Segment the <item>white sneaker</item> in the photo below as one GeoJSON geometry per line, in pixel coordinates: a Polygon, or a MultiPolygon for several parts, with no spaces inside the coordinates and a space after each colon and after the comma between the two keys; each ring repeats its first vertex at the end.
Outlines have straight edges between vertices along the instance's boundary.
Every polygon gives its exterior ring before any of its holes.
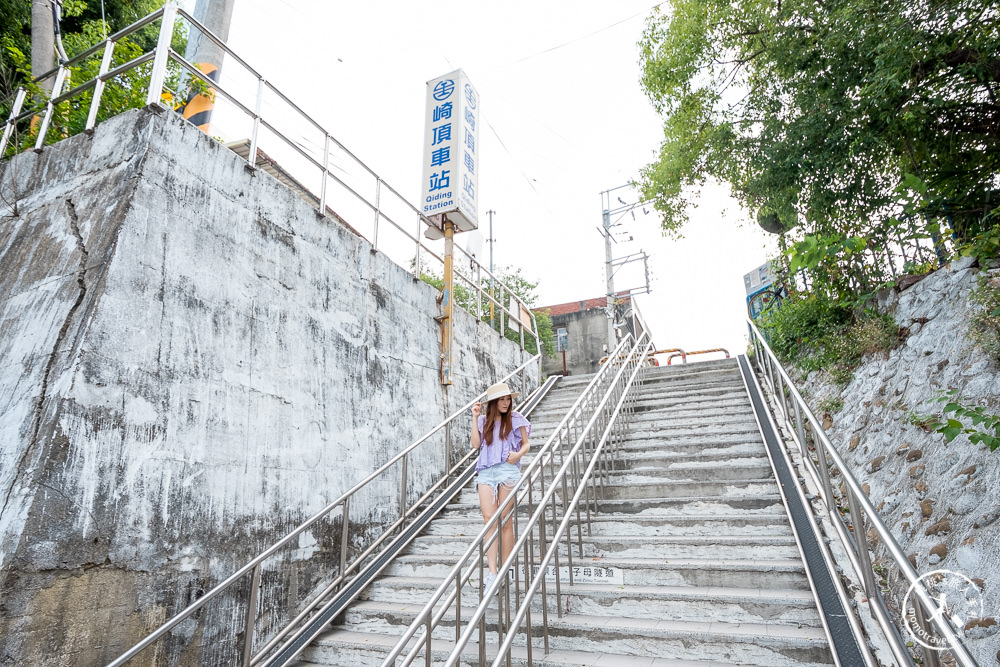
{"type": "Polygon", "coordinates": [[[491,572],[487,572],[483,582],[483,593],[485,594],[496,579],[497,575],[491,572]]]}

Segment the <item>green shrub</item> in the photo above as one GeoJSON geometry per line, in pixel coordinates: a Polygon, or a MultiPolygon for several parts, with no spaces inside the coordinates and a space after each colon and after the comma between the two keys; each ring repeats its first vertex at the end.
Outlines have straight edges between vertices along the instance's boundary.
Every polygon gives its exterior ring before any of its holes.
{"type": "Polygon", "coordinates": [[[842,303],[821,294],[791,295],[778,310],[768,314],[761,322],[761,327],[775,353],[783,362],[795,365],[806,372],[823,369],[827,370],[838,384],[845,385],[850,381],[854,370],[867,355],[889,352],[898,343],[899,328],[892,317],[869,310],[855,311],[842,303]]]}
{"type": "Polygon", "coordinates": [[[819,402],[818,406],[821,411],[825,412],[836,413],[843,409],[844,403],[842,399],[838,397],[829,397],[819,402]]]}
{"type": "Polygon", "coordinates": [[[971,299],[979,308],[970,320],[970,334],[973,341],[995,361],[1000,361],[1000,276],[981,274],[978,287],[971,293],[971,299]]]}

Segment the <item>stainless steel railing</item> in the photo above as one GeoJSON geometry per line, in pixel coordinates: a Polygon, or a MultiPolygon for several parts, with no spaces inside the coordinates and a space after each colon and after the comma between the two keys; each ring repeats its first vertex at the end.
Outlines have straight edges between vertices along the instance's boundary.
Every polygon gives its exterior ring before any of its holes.
{"type": "MultiPolygon", "coordinates": [[[[932,624],[945,638],[956,663],[962,667],[972,667],[977,664],[956,633],[946,615],[942,614],[902,549],[879,515],[850,469],[827,437],[822,426],[804,400],[756,326],[747,320],[753,353],[753,360],[780,413],[775,415],[784,422],[783,426],[796,443],[802,463],[817,488],[822,505],[860,580],[860,585],[875,620],[899,665],[913,664],[913,660],[883,597],[880,583],[884,575],[875,571],[870,553],[865,521],[874,530],[889,556],[889,564],[911,587],[918,602],[915,606],[915,617],[922,630],[929,632],[932,624]],[[845,523],[830,479],[838,472],[843,482],[842,493],[847,503],[851,526],[845,523]]],[[[932,667],[940,666],[940,650],[922,646],[923,664],[932,667]]]]}
{"type": "MultiPolygon", "coordinates": [[[[162,109],[165,91],[168,99],[185,98],[166,88],[167,82],[185,75],[198,80],[216,94],[217,114],[223,104],[249,120],[250,150],[246,161],[256,168],[258,149],[285,156],[289,162],[283,164],[296,180],[318,191],[318,195],[308,192],[322,214],[330,213],[331,188],[339,190],[338,207],[351,207],[358,215],[350,217],[350,225],[372,243],[372,251],[381,250],[401,266],[410,265],[416,279],[430,257],[443,266],[443,258],[420,238],[426,226],[433,226],[431,220],[230,48],[216,35],[182,8],[168,4],[40,76],[35,81],[54,79],[51,96],[28,105],[28,90],[19,87],[0,138],[0,156],[4,155],[18,127],[40,116],[33,148],[40,151],[48,139],[50,126],[60,106],[75,99],[78,104],[85,104],[84,94],[92,91],[84,132],[94,131],[107,84],[128,73],[150,74],[145,103],[162,109]],[[226,53],[226,70],[221,81],[215,82],[170,47],[177,21],[185,21],[186,25],[220,47],[226,53]],[[113,68],[116,44],[159,20],[157,47],[113,68]],[[71,71],[100,54],[102,59],[97,76],[64,91],[71,78],[71,71]],[[385,222],[397,233],[395,239],[384,239],[385,222]],[[304,133],[297,138],[289,136],[281,127],[304,133]],[[413,223],[400,222],[409,217],[413,223]]],[[[458,282],[474,292],[476,316],[482,318],[485,304],[498,315],[493,324],[503,334],[508,324],[520,322],[522,312],[531,314],[529,336],[535,338],[536,352],[541,350],[534,314],[517,294],[457,244],[454,268],[458,282]],[[507,305],[512,298],[519,307],[512,310],[507,305]],[[483,287],[488,279],[493,289],[483,287]]],[[[525,342],[524,327],[519,327],[522,350],[525,342]]]]}
{"type": "Polygon", "coordinates": [[[633,345],[631,337],[622,340],[612,356],[616,360],[603,366],[523,472],[521,490],[511,495],[482,529],[381,664],[408,666],[423,653],[425,664],[431,663],[434,631],[449,612],[454,614],[455,644],[445,664],[454,665],[475,634],[480,635],[478,664],[486,665],[486,611],[495,595],[500,595],[500,649],[493,664],[502,662],[521,626],[527,634],[528,661],[531,665],[531,636],[534,631],[542,634],[545,654],[549,651],[548,595],[547,568],[554,563],[556,608],[562,617],[563,579],[572,586],[574,547],[571,524],[576,524],[576,556],[582,556],[584,523],[589,533],[592,510],[603,493],[612,458],[628,429],[628,418],[634,410],[635,392],[630,391],[647,365],[643,361],[652,345],[646,332],[633,345]],[[463,626],[462,612],[463,586],[484,579],[484,554],[495,541],[503,552],[501,522],[514,521],[517,538],[499,572],[514,572],[513,583],[505,576],[498,577],[489,589],[472,595],[479,605],[463,626]],[[543,598],[539,631],[531,617],[531,603],[538,593],[543,598]],[[527,506],[532,516],[521,524],[518,510],[527,506]],[[564,554],[567,562],[566,576],[560,564],[564,554]],[[422,629],[424,636],[407,647],[422,629]]]}
{"type": "MultiPolygon", "coordinates": [[[[235,592],[249,580],[250,584],[247,588],[242,644],[242,665],[249,666],[259,663],[302,622],[323,611],[331,595],[344,588],[380,548],[386,548],[401,527],[459,471],[465,468],[469,458],[468,454],[455,464],[446,456],[444,475],[414,500],[409,500],[408,461],[424,443],[440,444],[431,437],[442,431],[448,431],[455,420],[467,416],[472,404],[482,399],[484,392],[464,405],[417,440],[398,453],[383,465],[249,562],[186,608],[174,616],[114,661],[107,667],[120,667],[164,637],[181,622],[193,616],[225,592],[235,592]],[[255,650],[258,597],[262,573],[268,560],[283,550],[298,548],[297,537],[325,520],[332,528],[339,519],[340,537],[338,575],[288,623],[259,649],[255,650]],[[382,530],[376,538],[362,547],[352,559],[348,559],[351,499],[375,483],[390,481],[399,488],[398,505],[398,518],[382,530]]],[[[537,354],[499,381],[507,381],[539,359],[537,354]]]]}

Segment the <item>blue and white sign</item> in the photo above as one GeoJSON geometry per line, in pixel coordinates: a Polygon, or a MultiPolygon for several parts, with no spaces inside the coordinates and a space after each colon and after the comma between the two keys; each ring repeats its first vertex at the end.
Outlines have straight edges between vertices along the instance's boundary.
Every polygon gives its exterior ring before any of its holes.
{"type": "Polygon", "coordinates": [[[478,186],[479,160],[478,132],[480,99],[477,92],[460,69],[427,82],[427,100],[423,158],[423,181],[420,210],[438,226],[429,228],[424,233],[431,238],[442,238],[444,214],[456,225],[458,231],[470,231],[478,228],[478,186]]]}

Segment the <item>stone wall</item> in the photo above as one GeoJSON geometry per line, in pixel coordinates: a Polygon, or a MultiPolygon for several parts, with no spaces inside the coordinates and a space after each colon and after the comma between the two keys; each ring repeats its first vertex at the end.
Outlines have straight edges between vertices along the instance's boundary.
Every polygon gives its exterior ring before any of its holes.
{"type": "MultiPolygon", "coordinates": [[[[0,665],[102,665],[434,426],[449,412],[529,356],[465,313],[456,314],[454,384],[446,395],[439,383],[438,292],[386,258],[343,225],[319,215],[291,191],[173,114],[143,108],[103,122],[92,135],[78,135],[0,166],[0,353],[0,665]]],[[[175,640],[158,649],[158,659],[170,664],[233,664],[244,591],[174,631],[175,640]]],[[[336,521],[304,535],[295,548],[264,572],[264,609],[287,591],[295,598],[315,588],[338,547],[336,521]]],[[[399,483],[391,478],[358,497],[351,508],[353,542],[374,533],[394,516],[399,483]]],[[[441,475],[445,445],[440,437],[410,461],[409,481],[415,491],[441,475]]],[[[524,382],[538,381],[533,367],[524,382]]]]}
{"type": "MultiPolygon", "coordinates": [[[[943,404],[932,401],[942,390],[957,389],[964,404],[987,406],[987,412],[1000,413],[1000,367],[971,343],[967,334],[974,307],[969,298],[981,271],[965,258],[935,272],[905,290],[884,293],[880,305],[891,312],[907,335],[904,342],[885,357],[867,359],[844,389],[836,386],[824,373],[814,373],[802,385],[813,410],[822,415],[817,406],[842,400],[843,409],[825,415],[828,435],[863,484],[887,525],[921,574],[942,568],[962,573],[982,586],[985,621],[968,629],[968,645],[981,665],[994,665],[1000,660],[1000,626],[995,624],[1000,617],[1000,487],[1000,453],[971,443],[964,435],[947,444],[942,435],[922,429],[913,415],[940,414],[943,404]]],[[[894,582],[892,597],[899,605],[907,586],[894,582]]]]}

